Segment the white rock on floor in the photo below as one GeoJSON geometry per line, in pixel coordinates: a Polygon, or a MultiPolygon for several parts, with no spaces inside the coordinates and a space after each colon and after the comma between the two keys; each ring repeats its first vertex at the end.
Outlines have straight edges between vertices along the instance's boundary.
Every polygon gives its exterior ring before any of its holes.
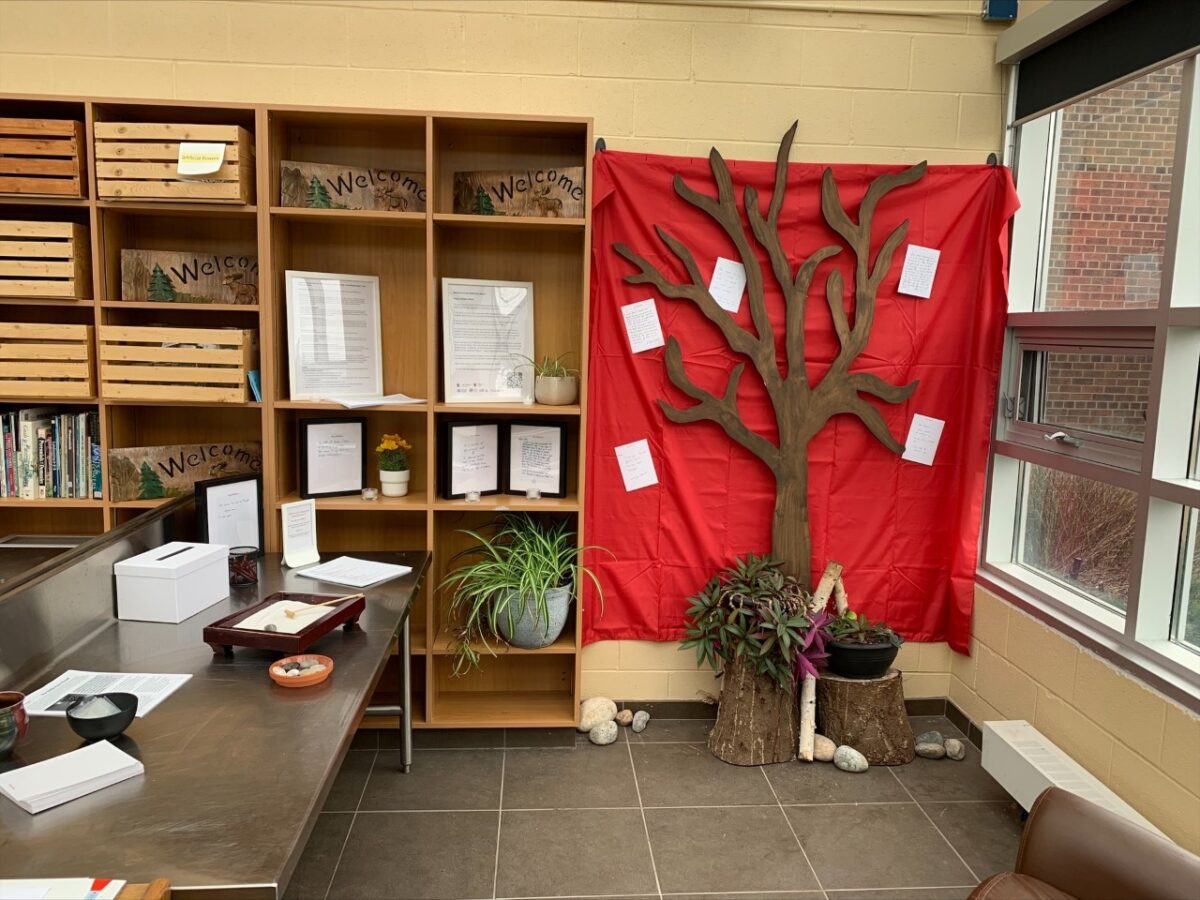
{"type": "Polygon", "coordinates": [[[814,761],[829,762],[833,761],[837,746],[832,740],[822,735],[814,735],[814,761]]]}
{"type": "Polygon", "coordinates": [[[867,760],[858,750],[843,744],[836,749],[833,759],[834,765],[840,770],[853,773],[860,773],[865,771],[870,767],[867,760]]]}
{"type": "Polygon", "coordinates": [[[641,732],[645,730],[651,718],[649,713],[644,710],[639,710],[634,715],[632,721],[632,730],[635,732],[641,732]]]}
{"type": "Polygon", "coordinates": [[[950,738],[945,740],[944,744],[945,756],[952,760],[959,761],[964,759],[966,755],[965,745],[961,740],[950,738]]]}
{"type": "Polygon", "coordinates": [[[590,741],[594,744],[603,746],[614,743],[618,735],[618,727],[615,721],[609,720],[598,724],[588,732],[588,736],[590,741]]]}
{"type": "Polygon", "coordinates": [[[947,755],[947,751],[942,743],[926,742],[920,742],[915,745],[915,752],[917,756],[929,759],[941,759],[947,755]]]}
{"type": "Polygon", "coordinates": [[[615,702],[610,699],[602,697],[596,697],[582,701],[580,719],[577,731],[585,733],[589,732],[596,726],[604,722],[609,722],[613,720],[618,712],[615,702]]]}

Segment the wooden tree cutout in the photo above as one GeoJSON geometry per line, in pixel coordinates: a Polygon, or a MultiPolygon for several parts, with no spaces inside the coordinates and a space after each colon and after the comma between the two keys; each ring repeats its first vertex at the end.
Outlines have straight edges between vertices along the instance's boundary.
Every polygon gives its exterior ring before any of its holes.
{"type": "Polygon", "coordinates": [[[785,301],[784,359],[777,359],[775,332],[767,314],[763,273],[743,225],[730,172],[716,147],[708,155],[717,187],[716,198],[696,191],[676,173],[673,189],[681,198],[709,215],[732,240],[744,266],[753,332],[741,326],[712,297],[691,250],[664,228],[655,226],[660,239],[682,263],[691,282],[676,283],[621,242],[613,249],[640,269],[623,280],[631,284],[651,283],[665,298],[690,301],[719,329],[731,349],[749,360],[762,381],[776,416],[778,444],[747,427],[738,410],[737,389],[747,364],[739,361],[730,372],[725,390],[719,397],[694,384],[685,370],[680,343],[671,335],[665,350],[665,367],[672,383],[697,403],[681,409],[660,398],[659,405],[668,419],[679,424],[708,421],[718,424],[730,438],[760,459],[773,473],[776,485],[771,552],[807,587],[811,581],[811,542],[808,506],[808,444],[834,415],[854,414],[887,449],[901,454],[905,447],[891,435],[881,414],[863,395],[898,404],[912,394],[918,383],[896,386],[872,374],[850,371],[850,366],[867,346],[874,317],[877,292],[908,229],[907,219],[887,236],[871,259],[872,219],[879,202],[892,190],[917,182],[925,173],[926,163],[875,178],[864,195],[856,223],[842,203],[831,169],[824,169],[821,188],[821,209],[827,223],[854,253],[853,314],[847,308],[842,273],[834,268],[826,275],[825,294],[841,351],[814,385],[810,382],[805,363],[805,318],[808,293],[819,264],[842,252],[840,245],[821,246],[793,271],[777,227],[785,197],[789,154],[798,122],[782,138],[776,161],[774,189],[764,218],[756,188],[745,186],[742,200],[753,237],[764,249],[785,301]]]}

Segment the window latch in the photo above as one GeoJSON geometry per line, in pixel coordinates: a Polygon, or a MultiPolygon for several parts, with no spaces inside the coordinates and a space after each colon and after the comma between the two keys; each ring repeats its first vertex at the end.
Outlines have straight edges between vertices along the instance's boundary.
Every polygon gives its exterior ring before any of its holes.
{"type": "Polygon", "coordinates": [[[1063,431],[1057,431],[1052,433],[1048,433],[1043,436],[1045,440],[1062,444],[1073,447],[1081,447],[1083,442],[1079,439],[1074,437],[1063,431]]]}

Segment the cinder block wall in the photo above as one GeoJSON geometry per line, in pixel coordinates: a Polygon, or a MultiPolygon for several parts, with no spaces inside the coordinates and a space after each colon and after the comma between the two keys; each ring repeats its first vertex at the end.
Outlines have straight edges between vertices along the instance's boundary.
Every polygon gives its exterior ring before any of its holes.
{"type": "Polygon", "coordinates": [[[977,587],[971,656],[952,655],[949,697],[975,723],[996,719],[1025,719],[1181,845],[1200,854],[1200,719],[990,592],[977,587]]]}
{"type": "MultiPolygon", "coordinates": [[[[888,16],[861,12],[859,0],[822,0],[829,12],[721,8],[608,0],[303,0],[295,3],[108,0],[0,0],[0,91],[555,114],[590,115],[612,149],[704,156],[717,143],[728,158],[773,159],[779,138],[795,118],[801,121],[793,159],[819,162],[980,163],[1001,145],[1001,73],[992,61],[998,26],[980,22],[978,0],[887,0],[888,16]],[[940,15],[906,15],[913,9],[940,15]]],[[[612,641],[586,649],[584,692],[633,699],[691,699],[716,689],[710,674],[696,671],[672,645],[612,641]]],[[[909,696],[945,696],[949,676],[949,651],[941,646],[905,649],[909,696]]]]}

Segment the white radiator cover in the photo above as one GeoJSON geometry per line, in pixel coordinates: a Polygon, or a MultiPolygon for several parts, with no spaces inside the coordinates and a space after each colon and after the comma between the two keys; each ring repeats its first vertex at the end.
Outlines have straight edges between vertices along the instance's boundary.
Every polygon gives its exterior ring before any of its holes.
{"type": "Polygon", "coordinates": [[[1162,832],[1025,720],[983,722],[982,766],[1025,810],[1029,810],[1039,794],[1048,787],[1055,786],[1076,794],[1160,836],[1162,832]]]}

